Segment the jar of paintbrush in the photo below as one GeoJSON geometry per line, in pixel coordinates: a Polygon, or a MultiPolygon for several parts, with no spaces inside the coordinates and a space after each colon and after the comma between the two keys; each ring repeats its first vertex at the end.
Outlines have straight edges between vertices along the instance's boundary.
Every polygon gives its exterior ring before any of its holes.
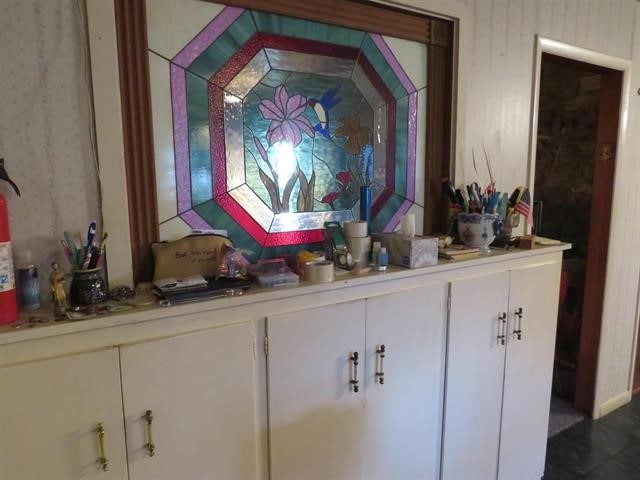
{"type": "Polygon", "coordinates": [[[106,301],[108,297],[108,290],[102,274],[102,267],[104,259],[107,234],[103,235],[102,240],[98,245],[95,241],[96,229],[96,222],[92,222],[88,229],[86,245],[78,246],[69,232],[65,232],[65,238],[62,242],[65,253],[72,266],[72,276],[69,294],[69,303],[75,307],[79,307],[97,304],[106,301]]]}

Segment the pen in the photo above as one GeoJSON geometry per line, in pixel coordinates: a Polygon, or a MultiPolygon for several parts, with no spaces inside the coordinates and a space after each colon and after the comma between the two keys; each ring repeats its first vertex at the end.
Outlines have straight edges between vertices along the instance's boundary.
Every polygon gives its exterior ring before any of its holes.
{"type": "Polygon", "coordinates": [[[86,246],[88,251],[90,250],[93,245],[96,232],[96,226],[97,226],[95,221],[94,221],[90,223],[87,234],[87,242],[86,246]]]}
{"type": "Polygon", "coordinates": [[[90,223],[87,234],[86,255],[82,263],[82,269],[85,270],[88,268],[91,262],[91,258],[93,254],[94,241],[96,230],[96,222],[94,221],[90,223]]]}

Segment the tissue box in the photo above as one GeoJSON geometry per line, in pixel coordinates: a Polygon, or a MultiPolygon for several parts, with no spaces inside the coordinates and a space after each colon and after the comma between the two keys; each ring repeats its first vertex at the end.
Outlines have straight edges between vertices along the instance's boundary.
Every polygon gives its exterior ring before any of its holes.
{"type": "Polygon", "coordinates": [[[380,241],[382,246],[386,247],[389,255],[390,263],[409,268],[415,268],[436,265],[438,261],[438,237],[425,237],[421,236],[407,237],[398,234],[386,233],[372,233],[372,241],[380,241]]]}

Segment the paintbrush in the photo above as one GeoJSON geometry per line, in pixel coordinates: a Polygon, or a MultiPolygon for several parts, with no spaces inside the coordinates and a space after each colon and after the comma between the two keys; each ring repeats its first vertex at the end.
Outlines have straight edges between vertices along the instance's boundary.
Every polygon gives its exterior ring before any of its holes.
{"type": "Polygon", "coordinates": [[[483,144],[483,149],[485,157],[486,163],[490,178],[490,183],[492,191],[493,193],[495,190],[495,182],[492,170],[491,165],[485,146],[483,144]]]}
{"type": "Polygon", "coordinates": [[[472,147],[472,157],[473,165],[476,176],[476,178],[478,182],[480,181],[476,163],[475,154],[475,153],[472,147]]]}

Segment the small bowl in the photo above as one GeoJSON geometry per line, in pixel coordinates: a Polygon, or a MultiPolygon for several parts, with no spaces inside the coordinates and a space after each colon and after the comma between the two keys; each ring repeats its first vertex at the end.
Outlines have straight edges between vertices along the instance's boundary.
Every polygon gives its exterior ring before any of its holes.
{"type": "Polygon", "coordinates": [[[459,237],[466,246],[479,249],[484,252],[490,252],[489,246],[500,232],[502,223],[498,214],[483,213],[485,214],[474,213],[468,214],[462,213],[457,214],[458,233],[459,237]]]}

